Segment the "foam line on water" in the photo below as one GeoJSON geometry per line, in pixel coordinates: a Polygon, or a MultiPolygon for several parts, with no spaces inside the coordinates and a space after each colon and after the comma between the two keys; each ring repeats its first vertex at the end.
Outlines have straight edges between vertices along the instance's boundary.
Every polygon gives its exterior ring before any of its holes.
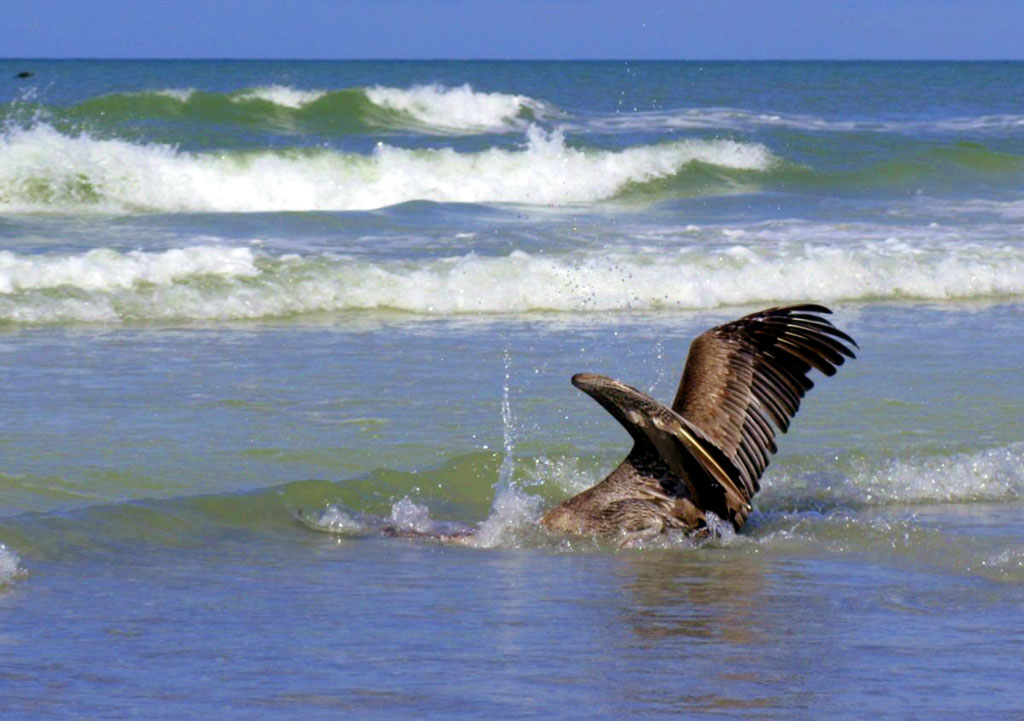
{"type": "Polygon", "coordinates": [[[824,475],[798,476],[791,474],[770,473],[766,477],[763,491],[757,498],[758,507],[769,510],[803,510],[820,507],[850,507],[901,504],[983,502],[1012,500],[1024,497],[1024,442],[1007,446],[945,456],[891,459],[881,462],[856,460],[851,464],[843,462],[841,470],[824,475]]]}
{"type": "Polygon", "coordinates": [[[72,288],[88,292],[105,292],[136,287],[142,284],[167,285],[189,277],[215,275],[225,277],[254,276],[259,273],[252,250],[239,247],[192,246],[155,253],[136,251],[121,253],[108,249],[94,249],[78,255],[38,256],[19,255],[8,251],[0,251],[0,293],[5,294],[35,289],[72,288]]]}
{"type": "Polygon", "coordinates": [[[780,128],[819,133],[890,133],[911,135],[938,134],[994,133],[1024,131],[1024,115],[998,114],[931,119],[887,119],[879,118],[841,119],[802,114],[768,112],[726,107],[702,107],[596,115],[570,118],[565,121],[566,127],[599,132],[618,132],[690,130],[707,129],[745,131],[780,128]]]}
{"type": "Polygon", "coordinates": [[[853,244],[779,244],[772,246],[714,245],[643,251],[624,249],[553,255],[515,251],[503,256],[460,255],[439,259],[375,261],[336,255],[272,255],[244,247],[202,245],[158,252],[95,249],[82,254],[29,255],[0,250],[0,320],[24,323],[258,319],[307,313],[388,309],[428,315],[453,315],[550,311],[580,313],[699,309],[815,299],[821,302],[912,299],[944,301],[1024,297],[1024,246],[1007,244],[963,243],[926,248],[900,241],[853,244]]]}

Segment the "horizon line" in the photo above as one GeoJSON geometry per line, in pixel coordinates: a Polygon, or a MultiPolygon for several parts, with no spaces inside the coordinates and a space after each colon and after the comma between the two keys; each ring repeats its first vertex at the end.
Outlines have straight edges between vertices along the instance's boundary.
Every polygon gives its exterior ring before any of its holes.
{"type": "Polygon", "coordinates": [[[270,62],[493,62],[642,62],[673,62],[718,63],[741,62],[751,63],[816,62],[841,63],[877,62],[882,63],[982,63],[1023,62],[1024,57],[1016,58],[837,58],[802,57],[798,58],[639,58],[634,57],[578,58],[501,58],[475,57],[468,58],[450,57],[362,57],[340,58],[292,57],[258,57],[232,56],[214,57],[162,56],[149,57],[105,56],[11,56],[0,58],[0,62],[15,61],[77,61],[81,60],[104,61],[183,61],[238,62],[247,61],[270,62]]]}

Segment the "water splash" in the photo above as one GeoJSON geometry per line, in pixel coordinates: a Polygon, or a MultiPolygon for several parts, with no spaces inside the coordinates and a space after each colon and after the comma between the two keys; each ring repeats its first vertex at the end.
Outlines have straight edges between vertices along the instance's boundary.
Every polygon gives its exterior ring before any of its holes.
{"type": "Polygon", "coordinates": [[[298,520],[311,529],[341,535],[359,535],[371,532],[375,529],[363,519],[354,514],[344,512],[335,505],[328,505],[314,517],[308,517],[300,513],[298,520]]]}
{"type": "Polygon", "coordinates": [[[477,529],[473,545],[484,548],[521,545],[522,533],[539,534],[535,522],[540,513],[541,499],[525,492],[514,480],[515,466],[515,421],[511,406],[511,352],[507,344],[504,353],[504,375],[501,407],[503,430],[503,445],[504,453],[497,480],[494,486],[495,492],[490,515],[477,529]]]}
{"type": "Polygon", "coordinates": [[[460,542],[480,548],[537,546],[543,534],[536,524],[540,511],[542,499],[524,492],[515,481],[516,464],[515,459],[516,436],[515,419],[511,404],[511,380],[512,360],[510,348],[506,345],[504,352],[504,371],[502,387],[501,409],[503,444],[503,455],[494,486],[494,495],[490,513],[473,534],[462,524],[448,523],[432,519],[428,505],[415,502],[407,495],[393,504],[387,519],[346,512],[330,504],[315,518],[303,517],[299,520],[313,529],[341,535],[361,535],[380,533],[438,538],[453,533],[461,537],[460,542]]]}
{"type": "Polygon", "coordinates": [[[514,458],[515,442],[514,419],[512,414],[510,397],[511,359],[510,349],[507,344],[504,350],[504,376],[501,407],[501,412],[503,428],[503,445],[504,455],[500,469],[498,480],[495,486],[496,490],[511,485],[515,466],[514,458]]]}
{"type": "Polygon", "coordinates": [[[665,353],[662,339],[659,337],[655,342],[653,350],[655,361],[653,366],[657,369],[655,377],[647,391],[649,395],[654,396],[659,388],[665,385],[668,378],[669,370],[665,363],[665,353]]]}
{"type": "Polygon", "coordinates": [[[51,118],[49,112],[39,105],[41,93],[39,86],[28,86],[17,91],[14,97],[4,110],[3,121],[0,125],[0,135],[7,137],[19,130],[32,127],[50,122],[51,118]]]}
{"type": "Polygon", "coordinates": [[[427,534],[435,531],[436,524],[430,517],[429,509],[426,505],[418,504],[411,500],[408,495],[392,505],[390,516],[390,522],[395,529],[400,531],[427,534]]]}
{"type": "Polygon", "coordinates": [[[0,588],[17,579],[26,575],[26,571],[19,566],[20,559],[17,554],[2,543],[0,543],[0,588]]]}

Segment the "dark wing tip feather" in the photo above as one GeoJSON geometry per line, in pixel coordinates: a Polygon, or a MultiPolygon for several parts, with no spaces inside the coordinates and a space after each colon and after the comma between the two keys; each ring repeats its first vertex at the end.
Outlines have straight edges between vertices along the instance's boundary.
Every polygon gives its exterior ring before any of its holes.
{"type": "MultiPolygon", "coordinates": [[[[784,312],[789,318],[807,321],[816,326],[819,331],[830,336],[841,339],[859,349],[857,342],[849,335],[836,327],[827,319],[812,314],[821,314],[830,315],[834,312],[825,306],[813,304],[805,304],[770,309],[784,312]]],[[[848,348],[844,348],[845,354],[851,358],[856,357],[848,348]]],[[[760,314],[756,313],[746,317],[755,317],[760,314]]]]}
{"type": "MultiPolygon", "coordinates": [[[[764,313],[775,311],[779,311],[787,313],[800,312],[807,312],[823,314],[831,314],[834,312],[829,308],[819,304],[799,304],[797,305],[770,308],[768,311],[761,311],[764,313]]],[[[753,314],[753,316],[760,315],[757,313],[753,314]]]]}
{"type": "MultiPolygon", "coordinates": [[[[832,310],[820,304],[800,304],[791,306],[776,307],[746,316],[738,321],[720,327],[727,335],[740,334],[750,340],[755,358],[760,356],[771,366],[771,370],[797,385],[794,413],[799,406],[799,399],[814,385],[807,375],[813,367],[827,376],[833,376],[848,357],[853,360],[856,356],[851,346],[860,349],[852,337],[836,327],[821,315],[832,315],[832,310]]],[[[770,393],[775,389],[761,388],[770,393]]]]}

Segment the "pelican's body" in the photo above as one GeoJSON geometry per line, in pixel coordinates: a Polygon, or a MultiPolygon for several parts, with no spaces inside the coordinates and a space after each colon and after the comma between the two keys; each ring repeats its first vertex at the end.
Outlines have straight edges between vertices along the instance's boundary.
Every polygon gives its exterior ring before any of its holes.
{"type": "Polygon", "coordinates": [[[785,433],[806,391],[814,385],[807,377],[812,367],[830,376],[853,352],[843,341],[855,346],[854,340],[819,315],[832,312],[820,305],[803,305],[765,310],[708,330],[693,341],[678,391],[671,409],[630,386],[598,374],[576,374],[571,382],[596,400],[633,436],[634,448],[616,469],[598,484],[554,507],[539,522],[553,532],[632,537],[672,530],[695,531],[706,527],[708,512],[740,529],[745,523],[762,474],[775,448],[773,424],[785,433]]]}

